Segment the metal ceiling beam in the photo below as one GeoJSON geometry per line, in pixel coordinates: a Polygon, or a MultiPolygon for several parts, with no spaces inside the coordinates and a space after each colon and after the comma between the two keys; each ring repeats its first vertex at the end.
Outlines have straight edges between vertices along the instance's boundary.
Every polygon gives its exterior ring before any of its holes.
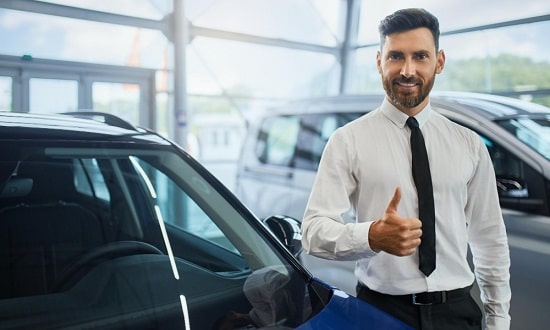
{"type": "Polygon", "coordinates": [[[38,1],[32,0],[2,0],[0,3],[0,8],[15,10],[62,17],[113,24],[128,26],[132,26],[149,29],[159,30],[163,32],[169,31],[169,22],[166,20],[155,20],[115,14],[105,12],[86,9],[38,1]]]}
{"type": "MultiPolygon", "coordinates": [[[[161,20],[155,20],[116,14],[62,5],[55,4],[32,0],[2,0],[0,3],[0,8],[15,10],[62,17],[127,26],[131,26],[161,31],[169,40],[173,42],[174,32],[172,29],[174,17],[172,14],[167,16],[161,20]]],[[[221,30],[194,26],[187,21],[189,41],[196,37],[202,37],[222,39],[270,46],[337,55],[340,50],[336,47],[332,47],[275,38],[270,38],[247,34],[231,32],[221,30]]]]}
{"type": "Polygon", "coordinates": [[[189,115],[187,100],[187,52],[186,47],[189,42],[188,35],[189,31],[185,24],[185,8],[183,0],[173,0],[174,10],[172,17],[176,18],[171,20],[173,24],[171,33],[173,37],[174,51],[174,92],[173,94],[174,104],[172,116],[174,120],[173,132],[175,140],[182,146],[187,146],[187,139],[189,115]]]}
{"type": "Polygon", "coordinates": [[[344,20],[344,38],[341,46],[339,50],[341,70],[339,85],[339,94],[345,94],[348,90],[351,75],[350,74],[353,63],[353,58],[355,55],[355,50],[353,45],[355,45],[358,39],[360,12],[360,1],[356,0],[348,0],[346,3],[346,8],[344,20]]]}
{"type": "Polygon", "coordinates": [[[334,55],[338,54],[338,48],[307,43],[288,40],[286,39],[262,37],[248,34],[232,32],[215,29],[201,27],[190,25],[190,36],[195,37],[204,37],[221,39],[242,42],[258,44],[270,46],[294,49],[299,50],[332,54],[334,55]]]}
{"type": "Polygon", "coordinates": [[[546,14],[548,15],[544,15],[526,18],[496,23],[467,28],[459,29],[443,32],[441,34],[442,36],[460,34],[464,33],[480,31],[484,30],[500,28],[514,26],[525,24],[535,23],[539,22],[550,21],[550,14],[546,14]]]}
{"type": "MultiPolygon", "coordinates": [[[[550,14],[543,15],[508,21],[476,26],[472,27],[441,32],[440,36],[446,36],[460,34],[468,33],[486,30],[493,29],[508,27],[526,24],[550,21],[550,14]]],[[[364,44],[356,46],[356,48],[364,48],[378,46],[379,44],[378,42],[376,43],[364,44]]]]}

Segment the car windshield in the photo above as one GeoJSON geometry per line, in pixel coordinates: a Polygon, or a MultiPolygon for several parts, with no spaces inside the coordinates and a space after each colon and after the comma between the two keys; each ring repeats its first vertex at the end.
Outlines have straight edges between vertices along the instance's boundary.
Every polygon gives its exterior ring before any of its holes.
{"type": "Polygon", "coordinates": [[[525,117],[509,118],[497,121],[495,122],[517,137],[521,141],[540,154],[545,158],[550,160],[550,116],[539,116],[537,117],[525,117]]]}
{"type": "Polygon", "coordinates": [[[134,146],[81,147],[26,142],[1,144],[3,159],[0,163],[0,314],[3,328],[148,328],[225,329],[271,326],[296,327],[310,316],[311,311],[304,274],[295,270],[261,232],[260,224],[234,206],[216,181],[183,155],[169,148],[157,149],[134,146]]]}

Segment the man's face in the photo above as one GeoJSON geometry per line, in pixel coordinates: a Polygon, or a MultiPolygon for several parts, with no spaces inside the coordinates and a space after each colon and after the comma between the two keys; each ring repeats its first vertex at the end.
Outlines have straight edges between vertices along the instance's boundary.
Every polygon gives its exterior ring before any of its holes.
{"type": "Polygon", "coordinates": [[[412,117],[428,103],[428,96],[433,86],[435,79],[435,75],[440,73],[443,69],[445,61],[444,51],[436,51],[434,39],[429,29],[425,28],[419,28],[408,31],[395,33],[387,36],[381,50],[377,55],[377,67],[382,79],[383,86],[390,102],[399,109],[412,117]]]}

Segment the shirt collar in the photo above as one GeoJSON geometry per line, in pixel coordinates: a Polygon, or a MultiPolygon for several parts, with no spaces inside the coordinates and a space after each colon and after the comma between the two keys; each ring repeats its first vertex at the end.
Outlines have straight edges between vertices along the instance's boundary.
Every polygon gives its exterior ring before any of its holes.
{"type": "MultiPolygon", "coordinates": [[[[397,126],[401,128],[405,127],[406,121],[409,116],[402,112],[390,103],[385,96],[382,103],[381,108],[382,113],[391,121],[397,126]]],[[[414,116],[417,120],[421,129],[423,126],[428,120],[432,111],[431,104],[432,103],[428,103],[425,108],[418,113],[414,116]]]]}

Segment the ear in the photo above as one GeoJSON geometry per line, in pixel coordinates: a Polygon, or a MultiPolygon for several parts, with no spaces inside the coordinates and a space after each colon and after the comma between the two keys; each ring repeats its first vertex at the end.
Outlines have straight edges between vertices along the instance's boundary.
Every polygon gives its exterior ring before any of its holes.
{"type": "Polygon", "coordinates": [[[379,51],[377,51],[376,59],[377,69],[380,75],[381,73],[382,75],[381,60],[381,52],[379,51]]]}
{"type": "Polygon", "coordinates": [[[436,73],[438,74],[442,72],[445,65],[445,54],[443,50],[440,50],[437,55],[436,73]]]}

